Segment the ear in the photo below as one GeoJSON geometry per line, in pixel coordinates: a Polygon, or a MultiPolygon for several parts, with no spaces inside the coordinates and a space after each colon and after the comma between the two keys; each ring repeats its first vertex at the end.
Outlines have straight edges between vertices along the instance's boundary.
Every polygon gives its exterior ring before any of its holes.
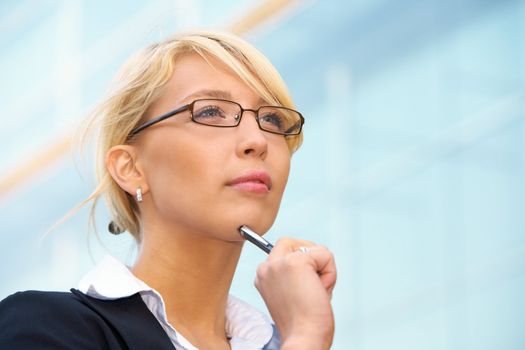
{"type": "Polygon", "coordinates": [[[137,156],[136,147],[129,145],[118,145],[111,148],[106,155],[106,168],[114,180],[121,188],[132,196],[135,196],[137,188],[141,188],[143,195],[148,191],[148,187],[144,172],[137,161],[137,156]]]}

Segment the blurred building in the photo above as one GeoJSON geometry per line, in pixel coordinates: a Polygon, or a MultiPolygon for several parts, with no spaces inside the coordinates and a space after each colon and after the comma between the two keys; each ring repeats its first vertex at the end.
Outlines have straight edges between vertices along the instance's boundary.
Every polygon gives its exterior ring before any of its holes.
{"type": "MultiPolygon", "coordinates": [[[[107,251],[130,263],[135,252],[130,237],[115,237],[106,232],[108,214],[100,207],[97,224],[100,243],[95,235],[87,237],[87,207],[43,237],[45,232],[94,189],[91,158],[73,158],[70,141],[79,122],[102,97],[109,82],[127,56],[146,45],[179,30],[197,27],[225,28],[241,34],[263,51],[281,72],[305,118],[305,143],[294,156],[289,185],[278,219],[268,236],[272,241],[283,235],[299,236],[325,244],[334,251],[340,274],[334,298],[337,326],[334,349],[523,349],[525,345],[525,133],[525,0],[396,0],[323,0],[213,1],[209,0],[105,1],[28,0],[0,2],[0,223],[0,299],[21,289],[69,289],[107,251]]],[[[245,247],[232,293],[265,308],[252,283],[256,267],[265,256],[251,247],[245,247]]]]}

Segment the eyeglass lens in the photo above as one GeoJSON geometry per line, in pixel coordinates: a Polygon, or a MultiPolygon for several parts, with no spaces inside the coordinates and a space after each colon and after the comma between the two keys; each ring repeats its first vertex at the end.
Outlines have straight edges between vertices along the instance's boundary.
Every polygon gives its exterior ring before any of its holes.
{"type": "MultiPolygon", "coordinates": [[[[222,127],[232,127],[238,125],[240,120],[242,111],[241,106],[234,102],[225,100],[204,99],[194,101],[192,108],[192,117],[195,122],[206,125],[222,127]]],[[[274,133],[289,135],[298,134],[301,128],[301,118],[298,112],[287,108],[281,107],[265,106],[258,109],[257,119],[261,129],[274,133]]]]}

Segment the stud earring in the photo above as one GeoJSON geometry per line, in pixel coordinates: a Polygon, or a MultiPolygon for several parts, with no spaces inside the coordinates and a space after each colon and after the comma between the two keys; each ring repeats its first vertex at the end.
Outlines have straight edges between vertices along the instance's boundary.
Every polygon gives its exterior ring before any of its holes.
{"type": "Polygon", "coordinates": [[[136,198],[137,202],[142,202],[142,191],[140,187],[139,186],[136,190],[136,198]]]}
{"type": "Polygon", "coordinates": [[[118,235],[124,232],[124,230],[119,227],[114,221],[110,221],[108,228],[109,232],[115,235],[118,235]]]}

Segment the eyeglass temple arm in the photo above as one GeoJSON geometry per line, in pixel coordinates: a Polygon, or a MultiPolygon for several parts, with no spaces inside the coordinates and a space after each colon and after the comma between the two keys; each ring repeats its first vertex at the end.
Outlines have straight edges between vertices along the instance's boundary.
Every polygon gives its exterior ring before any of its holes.
{"type": "Polygon", "coordinates": [[[168,118],[184,111],[188,109],[190,105],[184,105],[179,108],[175,109],[148,121],[135,128],[130,132],[129,137],[131,137],[150,126],[155,124],[168,118]]]}

